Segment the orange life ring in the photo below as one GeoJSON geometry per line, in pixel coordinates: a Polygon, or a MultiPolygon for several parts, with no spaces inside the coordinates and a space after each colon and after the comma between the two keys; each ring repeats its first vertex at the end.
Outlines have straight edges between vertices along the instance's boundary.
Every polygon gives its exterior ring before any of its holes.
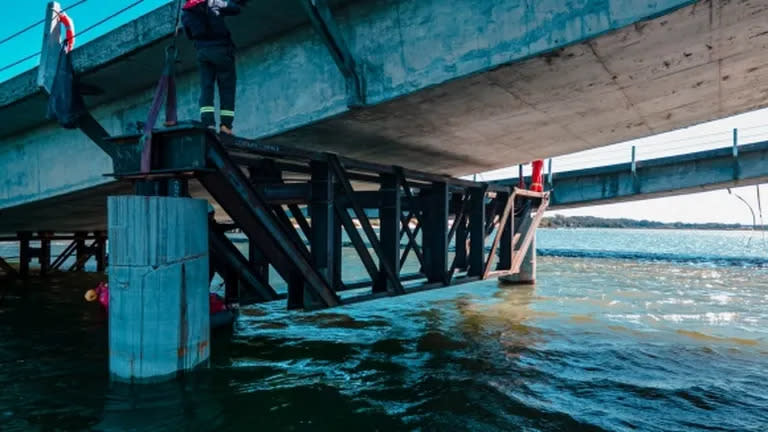
{"type": "Polygon", "coordinates": [[[75,44],[75,31],[74,22],[65,12],[59,12],[58,17],[60,22],[65,28],[65,40],[64,38],[65,48],[67,53],[71,52],[74,48],[75,44]]]}

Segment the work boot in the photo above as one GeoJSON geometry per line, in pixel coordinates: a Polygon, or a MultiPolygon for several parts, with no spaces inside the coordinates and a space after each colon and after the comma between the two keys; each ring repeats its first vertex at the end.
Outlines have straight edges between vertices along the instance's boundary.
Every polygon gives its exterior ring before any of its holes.
{"type": "Polygon", "coordinates": [[[220,132],[223,134],[229,135],[233,135],[233,132],[231,128],[227,126],[222,124],[220,127],[220,132]]]}

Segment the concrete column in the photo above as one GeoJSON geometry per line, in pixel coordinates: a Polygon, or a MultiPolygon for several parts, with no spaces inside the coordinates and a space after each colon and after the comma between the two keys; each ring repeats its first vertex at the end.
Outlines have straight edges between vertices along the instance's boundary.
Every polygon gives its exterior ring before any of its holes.
{"type": "Polygon", "coordinates": [[[171,379],[179,373],[207,363],[209,356],[209,327],[208,281],[209,267],[207,201],[187,198],[134,196],[117,196],[108,199],[110,272],[109,341],[110,372],[114,379],[126,381],[155,381],[171,379]]]}
{"type": "Polygon", "coordinates": [[[510,275],[501,277],[500,280],[505,283],[516,284],[535,284],[536,280],[536,238],[534,234],[531,244],[521,264],[520,271],[518,274],[510,275]]]}

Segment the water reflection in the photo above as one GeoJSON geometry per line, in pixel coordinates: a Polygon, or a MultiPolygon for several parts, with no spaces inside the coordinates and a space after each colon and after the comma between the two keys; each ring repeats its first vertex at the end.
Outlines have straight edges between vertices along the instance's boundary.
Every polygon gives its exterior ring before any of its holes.
{"type": "Polygon", "coordinates": [[[165,431],[179,429],[181,425],[194,425],[194,430],[213,430],[221,426],[222,411],[221,406],[215,396],[219,391],[213,384],[211,373],[200,373],[185,378],[181,381],[137,386],[128,384],[112,383],[105,396],[103,413],[100,420],[92,429],[105,432],[118,431],[165,431]]]}

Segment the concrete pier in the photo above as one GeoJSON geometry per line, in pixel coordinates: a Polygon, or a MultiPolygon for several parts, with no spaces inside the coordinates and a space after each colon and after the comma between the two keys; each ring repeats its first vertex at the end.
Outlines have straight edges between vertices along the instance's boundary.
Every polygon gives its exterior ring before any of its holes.
{"type": "Polygon", "coordinates": [[[156,381],[173,378],[179,373],[208,362],[210,337],[208,296],[209,274],[207,201],[186,198],[131,196],[117,196],[108,199],[109,247],[110,267],[109,271],[110,293],[109,322],[109,366],[113,378],[123,381],[156,381]]]}
{"type": "Polygon", "coordinates": [[[536,240],[535,235],[530,246],[522,262],[519,273],[501,277],[500,279],[503,283],[514,284],[535,284],[536,280],[536,271],[537,266],[536,261],[537,256],[536,249],[536,240]]]}

